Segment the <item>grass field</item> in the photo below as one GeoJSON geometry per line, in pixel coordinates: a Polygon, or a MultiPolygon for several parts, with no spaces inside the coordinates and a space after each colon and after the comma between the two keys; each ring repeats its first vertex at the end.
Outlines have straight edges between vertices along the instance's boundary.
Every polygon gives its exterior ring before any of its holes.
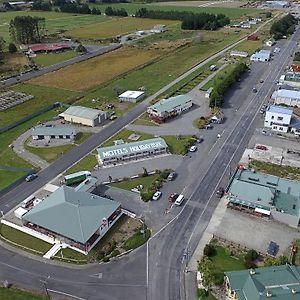
{"type": "Polygon", "coordinates": [[[43,67],[55,64],[60,62],[65,61],[74,57],[78,56],[78,53],[74,51],[64,51],[66,52],[58,53],[54,53],[44,54],[46,53],[37,54],[37,56],[33,59],[35,63],[36,64],[43,67]]]}
{"type": "Polygon", "coordinates": [[[69,89],[76,91],[81,91],[89,89],[97,85],[99,85],[112,79],[117,76],[138,66],[142,65],[159,56],[159,52],[155,51],[150,51],[126,47],[114,51],[65,68],[59,70],[39,77],[31,80],[30,82],[40,85],[69,89]]]}
{"type": "Polygon", "coordinates": [[[10,184],[16,180],[16,178],[20,178],[26,174],[26,172],[16,172],[5,170],[0,170],[0,190],[10,185],[10,184]]]}
{"type": "Polygon", "coordinates": [[[17,289],[15,288],[11,288],[7,289],[7,288],[0,287],[0,299],[7,300],[45,300],[48,298],[45,296],[36,294],[22,290],[17,289]]]}
{"type": "Polygon", "coordinates": [[[52,245],[34,237],[8,226],[3,224],[1,224],[0,229],[0,234],[6,239],[12,242],[25,247],[42,253],[46,253],[52,246],[52,245]]]}
{"type": "Polygon", "coordinates": [[[65,173],[68,174],[69,174],[84,170],[92,171],[96,164],[97,164],[97,160],[95,154],[92,153],[88,155],[72,167],[65,173]]]}
{"type": "Polygon", "coordinates": [[[125,17],[127,18],[117,18],[111,19],[96,26],[93,24],[78,27],[72,30],[66,32],[66,35],[70,36],[77,39],[96,39],[113,37],[121,34],[133,32],[138,30],[151,29],[154,25],[162,23],[168,26],[169,25],[178,24],[178,21],[164,20],[145,19],[139,18],[125,17]]]}
{"type": "Polygon", "coordinates": [[[63,89],[59,89],[50,87],[40,86],[29,84],[21,84],[11,87],[10,90],[22,92],[29,94],[34,96],[34,98],[23,103],[15,106],[7,110],[0,112],[0,127],[13,123],[18,120],[31,114],[49,105],[58,101],[60,102],[64,102],[68,99],[77,95],[77,93],[63,89]]]}

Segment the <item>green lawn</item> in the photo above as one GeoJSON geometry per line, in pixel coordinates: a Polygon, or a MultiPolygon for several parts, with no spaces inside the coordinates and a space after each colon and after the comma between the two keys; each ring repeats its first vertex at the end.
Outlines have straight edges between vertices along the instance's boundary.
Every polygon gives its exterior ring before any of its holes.
{"type": "Polygon", "coordinates": [[[259,172],[260,172],[280,177],[292,180],[300,180],[300,168],[288,166],[281,165],[281,166],[274,164],[266,162],[256,161],[258,160],[252,160],[251,163],[251,167],[253,167],[259,172]]]}
{"type": "Polygon", "coordinates": [[[64,51],[66,52],[59,53],[39,54],[33,59],[36,64],[43,67],[51,65],[64,61],[68,60],[74,57],[78,56],[78,52],[72,51],[64,51]]]}
{"type": "Polygon", "coordinates": [[[26,172],[17,172],[5,170],[0,170],[0,190],[8,186],[18,179],[27,174],[26,172]]]}
{"type": "Polygon", "coordinates": [[[190,144],[190,142],[194,142],[195,140],[191,137],[193,136],[180,136],[179,139],[175,136],[162,136],[162,137],[166,142],[168,145],[169,149],[172,154],[186,154],[187,151],[190,144]]]}
{"type": "Polygon", "coordinates": [[[47,106],[56,102],[65,102],[69,99],[79,94],[72,91],[61,89],[49,87],[35,85],[24,83],[11,87],[10,90],[27,93],[34,96],[34,98],[23,103],[15,106],[7,110],[0,112],[0,127],[13,123],[18,120],[31,114],[47,106]]]}
{"type": "Polygon", "coordinates": [[[0,234],[6,239],[12,242],[30,249],[33,250],[37,251],[43,254],[47,252],[52,246],[52,245],[34,237],[3,224],[1,224],[0,227],[0,234]]]}
{"type": "Polygon", "coordinates": [[[42,295],[36,294],[22,290],[14,288],[6,288],[0,287],[0,299],[7,300],[46,300],[47,298],[46,296],[42,295]]]}
{"type": "Polygon", "coordinates": [[[142,233],[140,231],[136,233],[131,237],[124,242],[124,246],[125,250],[128,250],[137,248],[142,245],[149,239],[151,235],[151,231],[145,227],[145,231],[146,232],[142,233]]]}
{"type": "Polygon", "coordinates": [[[92,171],[96,164],[97,164],[97,160],[95,154],[91,153],[85,157],[76,164],[69,169],[68,170],[65,175],[69,174],[84,170],[92,171]]]}
{"type": "Polygon", "coordinates": [[[63,260],[67,260],[70,259],[70,261],[75,260],[79,262],[80,263],[87,263],[88,261],[88,256],[85,255],[79,252],[69,248],[63,248],[65,249],[61,249],[55,256],[55,257],[60,258],[63,260]]]}
{"type": "Polygon", "coordinates": [[[142,191],[147,190],[150,185],[159,178],[159,177],[158,173],[157,175],[153,175],[145,177],[142,177],[130,180],[126,180],[121,182],[116,183],[112,183],[111,186],[117,187],[122,189],[129,190],[129,191],[139,185],[143,185],[144,187],[142,191]]]}

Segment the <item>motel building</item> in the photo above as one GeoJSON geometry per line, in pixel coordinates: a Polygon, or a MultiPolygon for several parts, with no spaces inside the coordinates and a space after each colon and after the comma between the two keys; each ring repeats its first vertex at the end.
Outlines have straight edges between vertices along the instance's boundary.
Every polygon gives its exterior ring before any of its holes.
{"type": "Polygon", "coordinates": [[[103,165],[119,164],[125,162],[134,161],[168,153],[168,146],[165,141],[161,138],[155,138],[151,139],[129,143],[122,143],[114,146],[106,147],[101,147],[97,149],[98,153],[98,159],[100,164],[103,165]]]}

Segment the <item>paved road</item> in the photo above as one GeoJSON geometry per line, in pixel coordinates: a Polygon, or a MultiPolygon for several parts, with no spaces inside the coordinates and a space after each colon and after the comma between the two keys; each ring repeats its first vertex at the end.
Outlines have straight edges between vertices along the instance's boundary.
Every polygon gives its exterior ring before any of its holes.
{"type": "MultiPolygon", "coordinates": [[[[256,65],[250,75],[251,81],[234,92],[229,102],[228,112],[230,116],[229,120],[223,125],[226,130],[220,139],[213,140],[217,133],[213,131],[207,139],[210,143],[210,149],[204,147],[205,151],[196,153],[192,157],[194,164],[190,164],[186,172],[191,172],[192,176],[184,178],[189,181],[189,185],[185,188],[184,193],[190,200],[176,220],[163,231],[152,238],[148,245],[143,246],[132,254],[110,264],[96,265],[78,269],[72,269],[50,264],[46,265],[29,257],[23,257],[4,248],[0,248],[0,280],[7,279],[22,286],[40,290],[41,286],[40,279],[47,279],[47,285],[49,289],[63,291],[70,294],[74,294],[85,299],[142,299],[178,299],[182,298],[180,286],[182,282],[182,266],[181,261],[184,247],[189,246],[191,254],[216,206],[216,199],[210,197],[218,183],[228,171],[228,162],[234,164],[243,151],[243,147],[250,135],[255,122],[252,122],[255,111],[259,109],[261,98],[268,93],[272,82],[277,76],[279,70],[275,72],[278,61],[284,64],[284,58],[289,56],[290,49],[281,52],[282,57],[274,63],[269,63],[272,70],[270,78],[252,100],[251,88],[253,82],[257,81],[267,68],[262,65],[256,65]],[[97,275],[100,271],[103,275],[101,279],[97,275]],[[148,254],[149,260],[145,260],[148,254]],[[196,161],[201,163],[197,166],[196,161]]],[[[1,210],[6,211],[13,205],[36,190],[91,150],[145,110],[147,105],[146,101],[108,127],[100,133],[95,135],[80,146],[68,153],[44,171],[40,172],[39,178],[31,183],[21,185],[1,198],[0,203],[1,210]]],[[[179,211],[174,209],[166,218],[170,219],[179,211]]],[[[294,39],[291,45],[297,44],[294,39]]]]}
{"type": "Polygon", "coordinates": [[[19,76],[10,78],[6,80],[1,81],[0,83],[0,87],[4,88],[7,87],[23,82],[27,81],[31,79],[45,74],[51,72],[55,71],[67,66],[83,61],[114,50],[119,48],[122,46],[119,44],[113,44],[111,45],[101,47],[97,46],[96,50],[95,47],[91,47],[87,48],[92,51],[86,54],[80,55],[65,61],[46,67],[42,68],[39,70],[29,72],[19,76]]]}

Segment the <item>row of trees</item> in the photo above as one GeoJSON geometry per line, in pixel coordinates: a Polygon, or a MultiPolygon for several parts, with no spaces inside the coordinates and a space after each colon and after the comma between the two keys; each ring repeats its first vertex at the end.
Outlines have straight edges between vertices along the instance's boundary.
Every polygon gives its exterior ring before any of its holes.
{"type": "Polygon", "coordinates": [[[45,35],[45,18],[38,17],[24,16],[16,16],[15,18],[10,21],[9,30],[11,36],[13,40],[19,43],[22,43],[27,44],[37,42],[41,42],[41,41],[45,35]]]}
{"type": "Polygon", "coordinates": [[[110,7],[106,7],[105,12],[106,15],[109,16],[118,16],[127,17],[128,15],[127,11],[123,8],[119,9],[115,9],[109,6],[110,7]]]}
{"type": "Polygon", "coordinates": [[[216,83],[213,87],[213,90],[211,94],[210,101],[210,107],[221,107],[223,103],[224,99],[224,96],[226,92],[231,86],[237,82],[242,74],[248,70],[248,66],[244,63],[238,63],[240,64],[236,64],[234,68],[229,72],[224,74],[222,78],[218,77],[220,80],[216,81],[216,83]]]}
{"type": "Polygon", "coordinates": [[[93,7],[91,10],[87,3],[83,4],[79,4],[74,2],[66,2],[68,3],[64,3],[59,6],[61,12],[71,13],[86,14],[101,15],[101,11],[97,8],[93,7]]]}
{"type": "Polygon", "coordinates": [[[270,32],[276,40],[279,39],[283,38],[283,36],[286,36],[291,34],[295,31],[295,27],[299,20],[292,15],[290,13],[279,20],[273,23],[270,29],[270,32]]]}
{"type": "Polygon", "coordinates": [[[146,8],[141,8],[136,12],[135,16],[141,18],[164,19],[177,20],[181,20],[182,22],[181,28],[189,30],[197,30],[201,29],[210,30],[215,30],[226,25],[230,23],[230,19],[223,14],[218,14],[198,13],[196,14],[188,12],[180,11],[171,11],[149,10],[146,8]]]}
{"type": "MultiPolygon", "coordinates": [[[[6,44],[5,40],[0,35],[0,62],[2,62],[4,57],[5,44],[6,44]]],[[[8,47],[8,49],[9,53],[13,53],[17,52],[17,48],[15,44],[14,43],[10,43],[8,47]]]]}
{"type": "Polygon", "coordinates": [[[32,8],[33,10],[50,11],[52,10],[52,6],[50,2],[46,1],[38,0],[39,1],[34,1],[33,4],[32,8]]]}

